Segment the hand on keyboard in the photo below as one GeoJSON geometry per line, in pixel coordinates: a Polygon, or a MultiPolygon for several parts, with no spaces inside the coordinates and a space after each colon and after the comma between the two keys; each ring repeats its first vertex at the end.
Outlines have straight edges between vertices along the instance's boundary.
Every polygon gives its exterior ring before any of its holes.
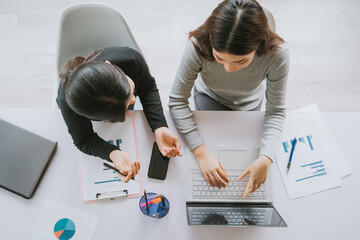
{"type": "Polygon", "coordinates": [[[253,192],[257,189],[263,184],[264,184],[267,178],[268,170],[272,162],[268,157],[262,155],[255,161],[250,165],[248,167],[241,175],[238,179],[241,180],[250,173],[250,178],[244,193],[243,198],[247,197],[249,193],[253,192]]]}
{"type": "Polygon", "coordinates": [[[205,147],[206,146],[202,145],[194,150],[193,149],[194,154],[198,161],[199,165],[200,168],[206,180],[210,185],[214,187],[215,186],[219,188],[223,187],[227,187],[226,186],[229,181],[227,174],[224,168],[217,158],[210,153],[205,147]]]}

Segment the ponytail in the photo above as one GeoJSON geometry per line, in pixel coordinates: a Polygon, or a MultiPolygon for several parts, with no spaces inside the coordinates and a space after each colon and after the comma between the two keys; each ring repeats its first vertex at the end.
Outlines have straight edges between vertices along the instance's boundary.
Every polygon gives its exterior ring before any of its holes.
{"type": "Polygon", "coordinates": [[[61,85],[66,85],[66,84],[69,80],[70,79],[72,74],[78,66],[82,65],[83,64],[94,60],[102,51],[103,50],[95,50],[86,58],[81,56],[77,56],[70,59],[62,66],[61,71],[59,75],[60,81],[61,79],[61,85]]]}

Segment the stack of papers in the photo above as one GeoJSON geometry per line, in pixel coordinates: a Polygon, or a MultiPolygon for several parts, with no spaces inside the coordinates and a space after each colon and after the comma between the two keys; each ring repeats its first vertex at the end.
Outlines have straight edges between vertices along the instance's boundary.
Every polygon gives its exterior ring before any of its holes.
{"type": "Polygon", "coordinates": [[[319,111],[316,105],[311,105],[295,111],[287,113],[287,116],[281,141],[276,153],[276,158],[282,178],[286,188],[289,198],[293,199],[340,186],[342,185],[341,178],[347,176],[353,172],[344,155],[327,128],[319,111]],[[293,155],[290,171],[287,173],[287,166],[292,146],[292,141],[296,137],[297,141],[293,155]]]}

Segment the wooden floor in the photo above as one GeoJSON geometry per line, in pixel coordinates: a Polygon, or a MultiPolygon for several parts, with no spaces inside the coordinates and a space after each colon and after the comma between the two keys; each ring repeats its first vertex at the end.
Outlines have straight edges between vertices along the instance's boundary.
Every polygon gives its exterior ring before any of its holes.
{"type": "MultiPolygon", "coordinates": [[[[291,67],[288,85],[287,102],[289,110],[316,102],[322,111],[360,111],[360,0],[301,0],[263,0],[258,1],[273,13],[276,21],[278,34],[286,40],[290,49],[291,67]]],[[[56,1],[40,0],[14,0],[10,1],[0,0],[0,108],[50,108],[53,96],[53,87],[56,77],[55,56],[60,15],[66,7],[79,2],[78,0],[60,0],[56,1]]],[[[105,0],[97,1],[116,8],[124,16],[147,59],[151,71],[157,80],[164,106],[168,100],[168,96],[187,38],[187,32],[201,25],[219,2],[212,0],[105,0]]]]}

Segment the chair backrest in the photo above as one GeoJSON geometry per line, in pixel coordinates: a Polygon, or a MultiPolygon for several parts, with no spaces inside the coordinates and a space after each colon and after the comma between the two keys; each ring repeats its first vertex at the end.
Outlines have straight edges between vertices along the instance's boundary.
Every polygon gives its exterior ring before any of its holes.
{"type": "MultiPolygon", "coordinates": [[[[116,46],[126,46],[135,49],[143,55],[130,30],[126,22],[119,12],[113,8],[102,4],[94,3],[81,3],[69,7],[65,9],[61,17],[58,39],[57,54],[57,76],[59,75],[62,65],[67,62],[67,60],[75,56],[87,56],[96,49],[100,50],[107,47],[116,46]]],[[[59,83],[58,76],[56,79],[54,90],[53,108],[56,108],[55,98],[56,99],[59,83]]]]}
{"type": "Polygon", "coordinates": [[[267,18],[270,30],[275,33],[276,33],[276,26],[274,18],[271,12],[265,8],[263,7],[264,12],[267,18]]]}
{"type": "Polygon", "coordinates": [[[57,53],[57,68],[59,73],[62,65],[70,58],[74,56],[88,56],[93,50],[113,46],[127,46],[141,52],[141,51],[132,34],[126,22],[119,12],[113,8],[102,4],[92,3],[80,3],[65,9],[61,17],[60,24],[60,29],[57,53]]]}

